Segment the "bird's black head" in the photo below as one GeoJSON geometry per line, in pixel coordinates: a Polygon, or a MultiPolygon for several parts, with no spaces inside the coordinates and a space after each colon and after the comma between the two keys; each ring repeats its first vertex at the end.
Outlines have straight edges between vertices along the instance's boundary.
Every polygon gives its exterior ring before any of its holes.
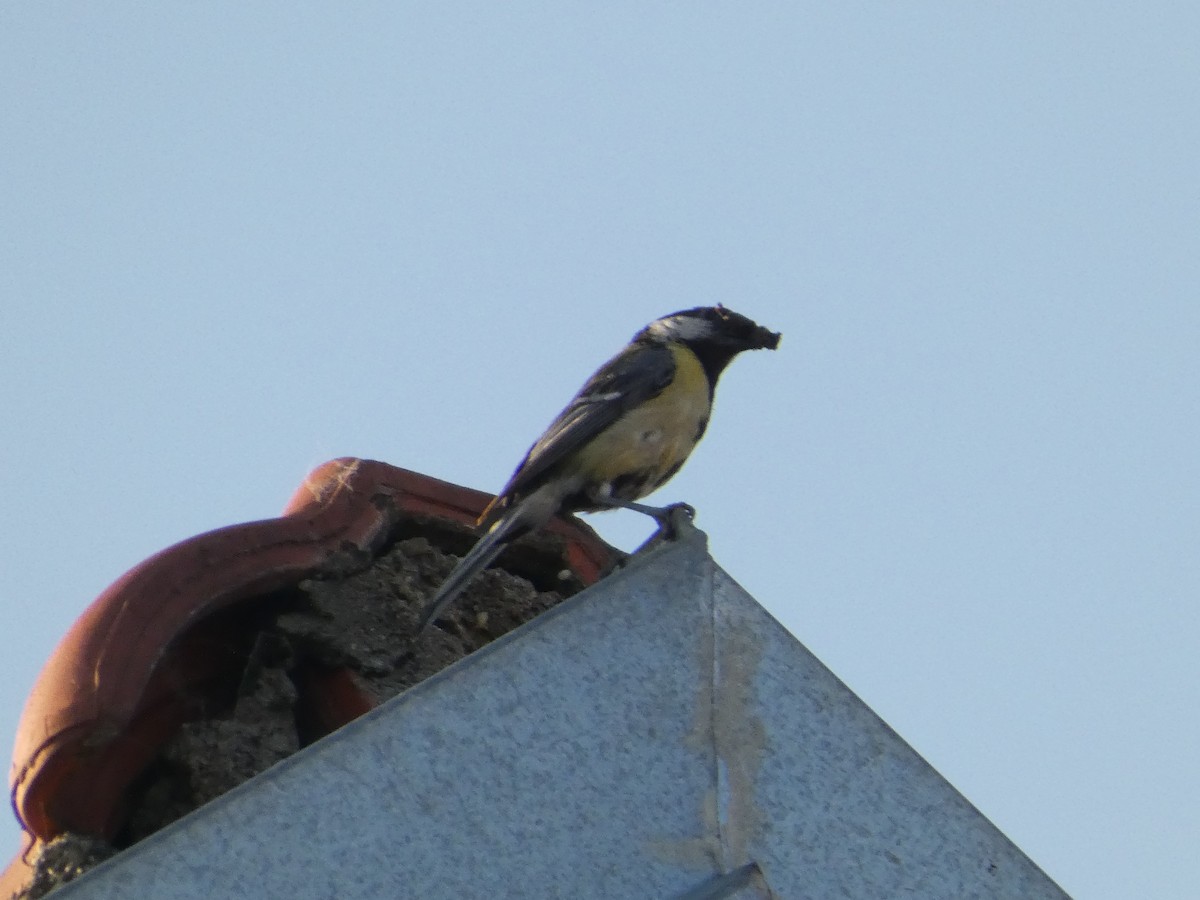
{"type": "Polygon", "coordinates": [[[772,332],[744,316],[718,305],[714,307],[699,307],[670,314],[651,323],[635,336],[635,340],[656,343],[680,342],[687,345],[702,362],[712,384],[736,354],[746,350],[777,349],[781,338],[781,333],[772,332]]]}

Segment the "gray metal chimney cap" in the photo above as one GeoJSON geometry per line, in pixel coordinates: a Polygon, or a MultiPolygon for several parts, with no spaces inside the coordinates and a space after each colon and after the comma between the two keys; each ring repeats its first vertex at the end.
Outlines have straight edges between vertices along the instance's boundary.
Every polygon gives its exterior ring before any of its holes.
{"type": "Polygon", "coordinates": [[[1065,894],[711,560],[700,531],[639,557],[634,564],[115,858],[55,894],[65,900],[261,898],[368,900],[387,897],[506,898],[778,897],[1063,898],[1065,894]],[[749,874],[726,889],[714,878],[740,870],[749,874]]]}

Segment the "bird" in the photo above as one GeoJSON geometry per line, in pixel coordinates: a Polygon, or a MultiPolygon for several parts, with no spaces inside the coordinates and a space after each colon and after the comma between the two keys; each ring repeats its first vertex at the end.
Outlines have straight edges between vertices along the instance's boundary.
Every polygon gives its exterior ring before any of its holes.
{"type": "Polygon", "coordinates": [[[721,305],[685,309],[657,319],[640,330],[623,350],[599,368],[530,448],[507,483],[477,519],[482,536],[453,569],[422,610],[416,634],[422,635],[443,611],[514,540],[545,525],[557,514],[627,508],[650,516],[667,528],[672,507],[653,507],[636,502],[675,476],[707,429],[718,378],[735,356],[742,351],[777,348],[782,336],[721,305]]]}

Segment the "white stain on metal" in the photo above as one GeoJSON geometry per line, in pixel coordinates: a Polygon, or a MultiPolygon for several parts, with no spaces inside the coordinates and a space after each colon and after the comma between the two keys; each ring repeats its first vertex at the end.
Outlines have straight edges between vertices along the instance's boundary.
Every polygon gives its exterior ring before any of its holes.
{"type": "Polygon", "coordinates": [[[719,621],[717,598],[713,595],[713,563],[709,558],[704,564],[702,584],[697,596],[709,612],[708,625],[697,637],[696,649],[699,677],[696,687],[693,722],[685,741],[687,747],[703,758],[711,773],[710,785],[697,808],[699,834],[689,839],[659,842],[655,848],[657,854],[673,863],[728,872],[749,862],[749,847],[755,842],[766,817],[755,801],[755,786],[767,743],[766,725],[759,714],[753,686],[763,654],[757,633],[733,620],[719,621]]]}

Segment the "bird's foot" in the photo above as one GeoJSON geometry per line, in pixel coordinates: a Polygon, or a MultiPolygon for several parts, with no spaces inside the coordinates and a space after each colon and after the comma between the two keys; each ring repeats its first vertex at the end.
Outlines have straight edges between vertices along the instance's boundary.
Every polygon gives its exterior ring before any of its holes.
{"type": "Polygon", "coordinates": [[[674,536],[674,532],[682,522],[682,527],[689,526],[697,513],[691,505],[684,503],[677,503],[662,507],[652,506],[629,501],[622,501],[617,505],[638,512],[653,518],[659,525],[660,531],[665,530],[672,533],[667,536],[674,536]]]}
{"type": "Polygon", "coordinates": [[[630,509],[653,518],[659,524],[656,532],[631,554],[625,557],[616,566],[623,567],[637,557],[648,551],[665,543],[688,539],[698,535],[704,541],[704,536],[694,524],[696,510],[688,503],[677,503],[659,507],[607,497],[599,497],[594,499],[598,507],[630,509]]]}
{"type": "Polygon", "coordinates": [[[649,515],[659,523],[657,531],[652,535],[624,561],[627,562],[663,544],[692,539],[695,535],[703,539],[703,534],[694,525],[695,509],[687,503],[677,503],[662,508],[650,507],[645,514],[649,515]]]}
{"type": "Polygon", "coordinates": [[[694,521],[697,511],[689,504],[681,502],[655,509],[657,514],[652,516],[659,524],[659,532],[654,536],[665,540],[675,540],[687,533],[695,530],[694,521]]]}

